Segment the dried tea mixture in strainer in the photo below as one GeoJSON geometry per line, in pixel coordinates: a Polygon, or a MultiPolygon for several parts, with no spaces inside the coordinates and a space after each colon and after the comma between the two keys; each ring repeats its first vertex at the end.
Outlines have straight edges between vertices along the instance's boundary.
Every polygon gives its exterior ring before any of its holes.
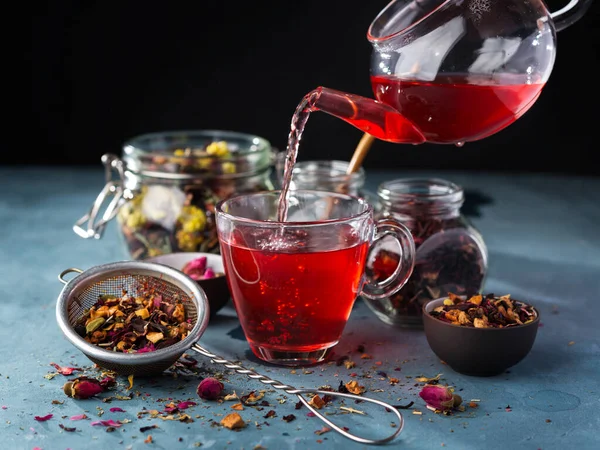
{"type": "Polygon", "coordinates": [[[464,327],[487,328],[502,328],[523,325],[533,321],[537,316],[533,307],[522,302],[513,300],[507,295],[497,297],[493,294],[482,295],[478,294],[464,299],[456,294],[450,293],[441,306],[437,307],[430,312],[431,316],[445,322],[464,327]]]}
{"type": "Polygon", "coordinates": [[[88,342],[109,350],[126,353],[140,353],[152,351],[169,346],[184,339],[193,327],[191,320],[187,318],[184,305],[180,299],[175,298],[171,299],[155,293],[151,288],[140,288],[135,297],[123,289],[122,296],[106,295],[100,295],[97,301],[84,315],[75,327],[76,332],[88,342]]]}

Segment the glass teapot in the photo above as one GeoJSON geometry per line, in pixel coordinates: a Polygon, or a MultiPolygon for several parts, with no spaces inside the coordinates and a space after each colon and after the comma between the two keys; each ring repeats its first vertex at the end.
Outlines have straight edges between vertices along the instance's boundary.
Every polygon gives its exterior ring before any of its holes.
{"type": "Polygon", "coordinates": [[[423,142],[460,145],[487,137],[505,128],[519,118],[535,103],[551,73],[556,58],[556,33],[579,20],[591,5],[592,0],[573,0],[560,10],[551,14],[542,0],[393,0],[378,15],[370,25],[367,36],[373,47],[371,62],[371,83],[376,100],[323,87],[317,88],[304,97],[299,107],[308,112],[320,110],[342,119],[376,138],[389,142],[418,144],[423,142]]]}

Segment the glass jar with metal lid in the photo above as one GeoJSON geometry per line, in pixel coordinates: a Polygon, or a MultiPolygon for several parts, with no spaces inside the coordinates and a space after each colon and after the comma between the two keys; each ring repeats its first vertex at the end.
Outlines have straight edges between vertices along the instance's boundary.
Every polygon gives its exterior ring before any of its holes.
{"type": "Polygon", "coordinates": [[[124,144],[122,158],[106,153],[102,158],[106,173],[106,184],[89,212],[76,222],[73,230],[83,238],[101,238],[106,224],[116,216],[121,236],[131,258],[138,260],[167,253],[180,252],[219,252],[214,213],[216,203],[235,194],[274,189],[271,177],[274,161],[274,150],[267,140],[259,136],[231,131],[209,130],[175,131],[146,134],[133,138],[124,144]]]}
{"type": "MultiPolygon", "coordinates": [[[[413,273],[403,288],[393,296],[377,301],[363,299],[381,320],[390,324],[406,327],[422,327],[422,306],[429,301],[453,293],[459,295],[468,295],[481,292],[488,269],[488,252],[481,234],[460,210],[465,199],[462,187],[452,182],[441,179],[404,178],[384,182],[377,188],[378,203],[376,216],[380,218],[391,216],[399,220],[410,229],[415,243],[416,255],[413,273]]],[[[375,255],[369,266],[375,278],[384,280],[395,271],[399,257],[398,250],[391,245],[384,244],[382,251],[375,255]]]]}

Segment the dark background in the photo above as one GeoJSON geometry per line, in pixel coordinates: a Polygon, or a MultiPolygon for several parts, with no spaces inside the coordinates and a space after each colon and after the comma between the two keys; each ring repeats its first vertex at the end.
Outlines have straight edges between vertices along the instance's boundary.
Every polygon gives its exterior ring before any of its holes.
{"type": "MultiPolygon", "coordinates": [[[[243,2],[210,1],[190,2],[56,2],[32,11],[32,148],[41,150],[38,157],[28,152],[11,152],[3,161],[9,164],[64,164],[101,166],[100,156],[107,152],[120,154],[122,142],[141,133],[179,129],[224,129],[259,134],[281,149],[285,149],[291,117],[302,96],[320,85],[372,97],[369,75],[371,47],[365,36],[370,23],[388,0],[305,0],[301,1],[243,2]]],[[[599,166],[591,162],[598,148],[596,138],[599,127],[598,50],[600,39],[598,5],[594,3],[583,19],[558,34],[558,49],[554,70],[538,101],[522,118],[498,134],[460,148],[429,144],[415,146],[375,142],[363,165],[367,168],[494,170],[549,172],[600,175],[599,166]]],[[[311,115],[297,159],[349,159],[363,133],[344,122],[321,112],[311,115]]],[[[568,0],[547,1],[550,10],[561,8],[568,0]]]]}

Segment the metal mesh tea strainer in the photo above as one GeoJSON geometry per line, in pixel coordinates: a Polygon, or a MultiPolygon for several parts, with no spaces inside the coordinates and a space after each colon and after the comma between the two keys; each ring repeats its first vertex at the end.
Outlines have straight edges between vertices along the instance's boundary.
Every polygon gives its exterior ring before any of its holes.
{"type": "Polygon", "coordinates": [[[382,444],[390,441],[400,434],[404,425],[403,416],[396,408],[382,401],[352,394],[315,389],[298,389],[245,368],[210,352],[197,343],[207,326],[209,319],[209,305],[206,295],[196,282],[180,271],[162,264],[140,261],[123,261],[96,266],[84,271],[73,268],[66,269],[58,277],[64,286],[58,298],[56,309],[56,317],[60,328],[68,340],[92,361],[102,367],[123,375],[133,374],[146,376],[160,373],[172,366],[183,354],[186,350],[191,349],[208,358],[213,362],[291,395],[296,395],[306,407],[330,427],[349,439],[365,444],[382,444]],[[170,346],[146,353],[126,353],[109,350],[87,342],[75,330],[76,324],[89,308],[93,306],[101,295],[122,295],[123,291],[134,292],[141,286],[152,289],[156,294],[168,298],[180,298],[193,327],[186,338],[170,346]],[[314,394],[337,396],[376,404],[395,414],[399,422],[393,434],[381,439],[369,439],[354,435],[334,423],[313,407],[302,394],[314,394]],[[79,273],[69,281],[64,278],[68,273],[79,273]]]}

